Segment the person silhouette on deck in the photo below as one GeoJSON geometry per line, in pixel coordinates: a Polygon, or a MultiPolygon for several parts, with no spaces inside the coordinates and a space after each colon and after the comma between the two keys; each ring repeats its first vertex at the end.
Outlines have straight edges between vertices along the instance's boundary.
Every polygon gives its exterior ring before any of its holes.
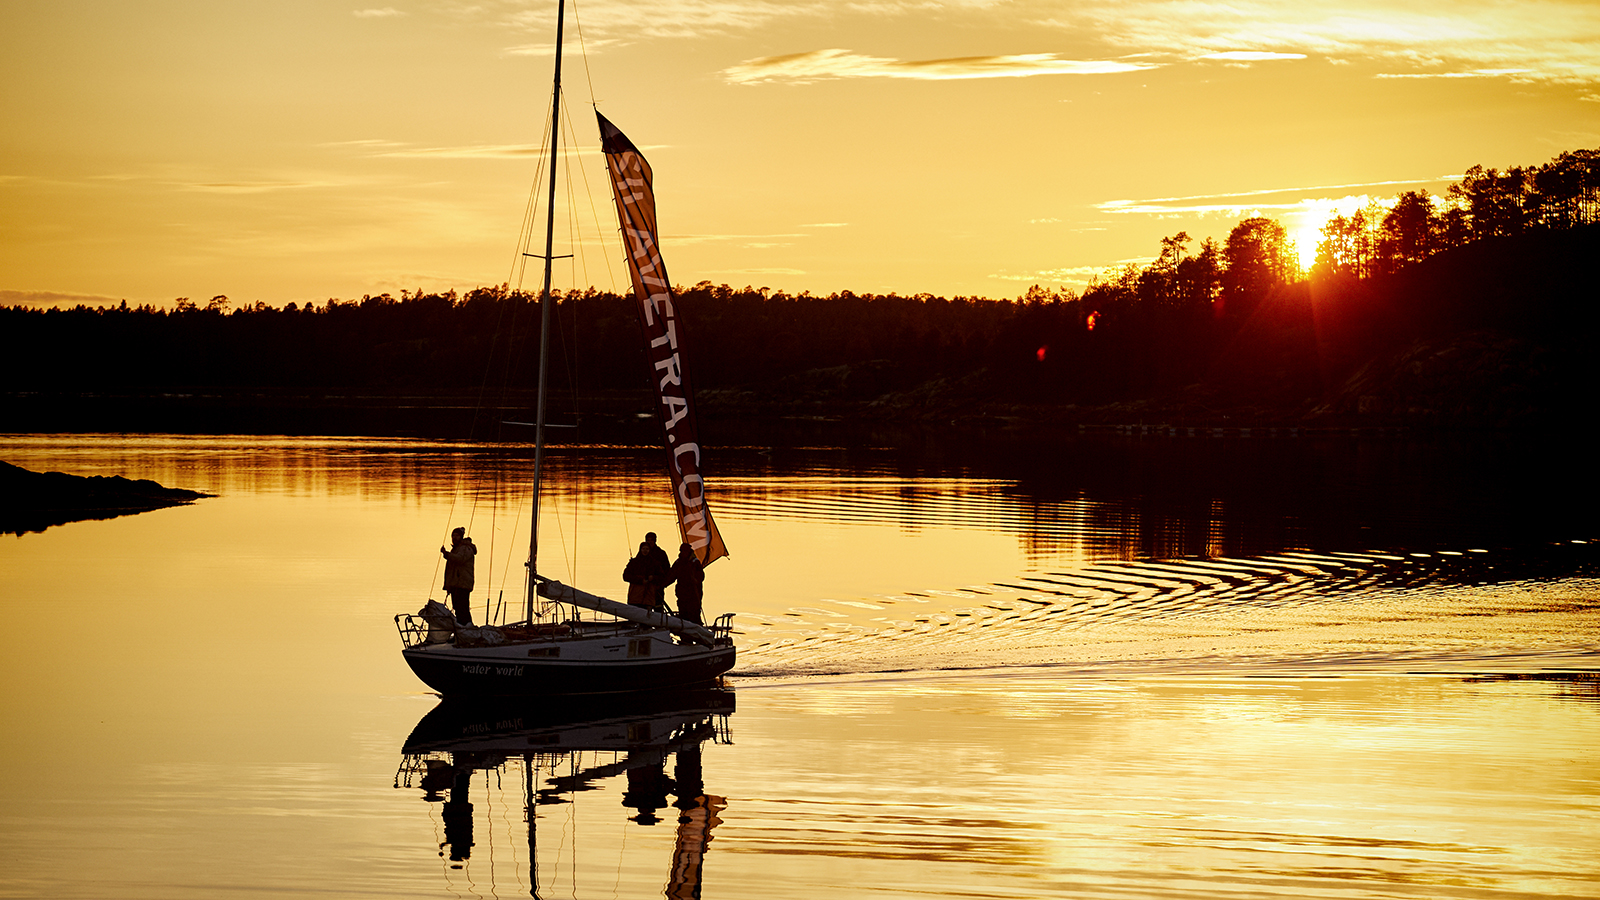
{"type": "Polygon", "coordinates": [[[665,609],[665,589],[670,580],[667,574],[671,568],[672,561],[666,552],[657,545],[657,535],[653,532],[647,532],[645,536],[645,542],[659,571],[654,585],[655,589],[654,596],[656,609],[665,609]]]}
{"type": "Polygon", "coordinates": [[[702,623],[701,614],[703,594],[704,567],[695,554],[691,545],[682,542],[678,558],[672,565],[668,572],[668,581],[675,584],[675,594],[678,606],[678,613],[681,618],[698,624],[702,623]]]}
{"type": "Polygon", "coordinates": [[[660,599],[670,566],[661,559],[666,555],[648,541],[640,543],[637,555],[630,559],[623,572],[623,579],[629,584],[628,604],[657,610],[661,605],[660,599]]]}
{"type": "Polygon", "coordinates": [[[441,546],[440,551],[446,561],[443,587],[450,597],[458,624],[469,626],[473,625],[470,606],[470,594],[474,586],[474,558],[477,550],[470,538],[466,537],[464,528],[456,527],[451,534],[452,544],[449,550],[441,546]]]}

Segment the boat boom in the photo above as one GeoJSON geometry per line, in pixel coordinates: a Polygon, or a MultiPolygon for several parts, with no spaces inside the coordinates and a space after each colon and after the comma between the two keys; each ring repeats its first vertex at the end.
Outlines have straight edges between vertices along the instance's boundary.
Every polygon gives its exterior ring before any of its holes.
{"type": "Polygon", "coordinates": [[[712,632],[706,626],[686,620],[678,616],[616,601],[588,593],[554,580],[540,579],[538,583],[538,594],[543,598],[605,613],[644,625],[666,629],[671,632],[708,647],[714,646],[712,632]]]}

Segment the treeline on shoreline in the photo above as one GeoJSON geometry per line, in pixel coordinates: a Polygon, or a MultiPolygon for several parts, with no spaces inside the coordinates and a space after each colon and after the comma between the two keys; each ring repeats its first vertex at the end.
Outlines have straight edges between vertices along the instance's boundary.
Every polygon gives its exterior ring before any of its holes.
{"type": "MultiPolygon", "coordinates": [[[[825,413],[842,403],[875,415],[1011,414],[1028,408],[1141,404],[1173,415],[1232,409],[1287,419],[1320,412],[1367,413],[1485,405],[1508,377],[1517,381],[1489,417],[1516,417],[1565,403],[1593,378],[1572,366],[1594,323],[1594,286],[1586,264],[1600,248],[1600,151],[1578,151],[1539,167],[1498,171],[1474,167],[1441,204],[1424,194],[1401,194],[1392,208],[1329,221],[1314,272],[1302,278],[1280,223],[1252,217],[1235,226],[1221,245],[1208,240],[1192,253],[1186,233],[1164,239],[1156,261],[1111,272],[1079,293],[1036,286],[1015,300],[920,295],[792,294],[704,282],[676,291],[694,387],[713,414],[825,413]],[[1412,354],[1411,370],[1463,365],[1452,337],[1465,334],[1488,372],[1449,373],[1473,395],[1451,399],[1449,385],[1407,386],[1402,375],[1368,372],[1377,361],[1412,354]]],[[[416,292],[278,309],[260,303],[231,309],[225,296],[164,310],[148,307],[51,309],[0,308],[0,367],[9,394],[119,391],[134,394],[198,388],[228,390],[425,392],[494,398],[525,393],[536,381],[537,297],[488,286],[459,295],[416,292]]],[[[558,398],[635,391],[644,409],[646,369],[632,297],[592,289],[558,296],[553,370],[558,398]]],[[[1431,411],[1448,421],[1460,409],[1431,411]]]]}

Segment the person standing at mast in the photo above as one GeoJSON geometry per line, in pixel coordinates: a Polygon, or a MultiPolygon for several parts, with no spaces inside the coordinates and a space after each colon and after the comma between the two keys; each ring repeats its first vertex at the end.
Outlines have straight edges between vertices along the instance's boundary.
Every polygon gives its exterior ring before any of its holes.
{"type": "Polygon", "coordinates": [[[645,546],[652,561],[654,574],[652,584],[654,591],[654,604],[656,609],[663,609],[665,605],[665,589],[670,580],[667,575],[672,565],[672,561],[665,551],[657,543],[657,535],[653,532],[647,532],[645,536],[645,546]]]}
{"type": "Polygon", "coordinates": [[[469,626],[473,625],[470,606],[470,594],[474,586],[474,560],[477,550],[470,538],[465,537],[465,528],[457,527],[451,533],[452,544],[449,550],[441,546],[440,551],[446,562],[443,586],[450,598],[458,624],[469,626]]]}
{"type": "Polygon", "coordinates": [[[704,568],[689,543],[681,543],[679,557],[670,568],[667,581],[675,584],[675,593],[680,617],[696,624],[702,624],[701,612],[703,595],[704,568]]]}

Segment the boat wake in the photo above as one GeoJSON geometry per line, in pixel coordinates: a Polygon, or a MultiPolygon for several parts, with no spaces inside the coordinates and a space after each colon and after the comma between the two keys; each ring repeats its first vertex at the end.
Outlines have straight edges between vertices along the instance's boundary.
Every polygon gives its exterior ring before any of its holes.
{"type": "Polygon", "coordinates": [[[1594,543],[1574,542],[1522,549],[1443,551],[1425,553],[1291,552],[1248,558],[1201,558],[1098,563],[1062,570],[1026,572],[1004,582],[819,603],[743,624],[750,636],[734,677],[756,679],[1057,666],[1093,675],[1150,672],[1339,672],[1348,670],[1515,671],[1600,665],[1600,556],[1594,543]]]}

